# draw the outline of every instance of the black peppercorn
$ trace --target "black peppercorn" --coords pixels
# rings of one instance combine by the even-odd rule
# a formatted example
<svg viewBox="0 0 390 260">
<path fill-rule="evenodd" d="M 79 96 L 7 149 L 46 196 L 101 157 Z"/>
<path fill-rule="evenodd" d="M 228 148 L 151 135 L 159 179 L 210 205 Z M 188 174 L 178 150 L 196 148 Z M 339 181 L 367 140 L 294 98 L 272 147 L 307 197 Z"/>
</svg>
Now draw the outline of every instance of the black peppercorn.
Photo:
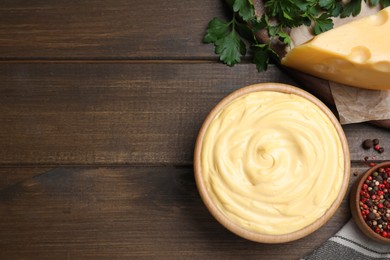
<svg viewBox="0 0 390 260">
<path fill-rule="evenodd" d="M 371 139 L 367 139 L 363 141 L 362 146 L 363 148 L 367 150 L 368 149 L 370 149 L 373 145 L 373 141 Z"/>
<path fill-rule="evenodd" d="M 372 212 L 371 211 L 368 215 L 368 217 L 370 220 L 374 220 L 376 217 L 376 215 Z"/>
</svg>

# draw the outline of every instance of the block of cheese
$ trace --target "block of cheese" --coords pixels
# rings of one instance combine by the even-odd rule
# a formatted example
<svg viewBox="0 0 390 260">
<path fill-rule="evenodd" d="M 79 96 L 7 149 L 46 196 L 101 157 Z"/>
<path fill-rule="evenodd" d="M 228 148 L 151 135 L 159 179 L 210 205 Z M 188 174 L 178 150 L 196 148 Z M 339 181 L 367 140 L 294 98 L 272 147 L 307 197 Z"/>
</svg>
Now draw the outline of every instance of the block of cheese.
<svg viewBox="0 0 390 260">
<path fill-rule="evenodd" d="M 390 6 L 374 14 L 348 23 L 316 36 L 309 41 L 290 50 L 282 60 L 282 64 L 295 69 L 318 77 L 347 85 L 369 89 L 385 89 L 390 90 L 390 43 L 389 39 L 390 29 Z"/>
</svg>

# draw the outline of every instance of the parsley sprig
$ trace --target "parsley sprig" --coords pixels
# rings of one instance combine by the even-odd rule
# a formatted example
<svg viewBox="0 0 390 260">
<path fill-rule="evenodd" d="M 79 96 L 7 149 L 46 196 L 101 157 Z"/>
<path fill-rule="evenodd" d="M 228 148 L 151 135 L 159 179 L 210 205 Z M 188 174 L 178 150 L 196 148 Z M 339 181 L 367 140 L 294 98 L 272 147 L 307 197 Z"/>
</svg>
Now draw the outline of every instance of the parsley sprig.
<svg viewBox="0 0 390 260">
<path fill-rule="evenodd" d="M 246 55 L 248 47 L 252 50 L 253 61 L 256 65 L 258 71 L 265 71 L 272 57 L 277 57 L 276 53 L 273 49 L 271 43 L 277 40 L 287 45 L 291 44 L 291 39 L 287 32 L 287 29 L 297 27 L 302 25 L 313 26 L 313 33 L 317 35 L 333 28 L 332 16 L 341 18 L 358 15 L 361 10 L 362 0 L 351 0 L 344 4 L 342 0 L 264 0 L 265 13 L 260 17 L 256 17 L 252 0 L 226 0 L 232 11 L 232 19 L 228 21 L 218 18 L 213 18 L 209 23 L 203 41 L 206 43 L 213 43 L 215 47 L 215 52 L 219 57 L 221 61 L 229 66 L 233 66 L 241 61 L 241 57 Z M 374 6 L 379 4 L 382 8 L 390 6 L 390 0 L 363 0 L 368 4 Z M 267 43 L 259 42 L 256 37 L 256 33 L 263 30 L 266 30 L 271 40 Z"/>
</svg>

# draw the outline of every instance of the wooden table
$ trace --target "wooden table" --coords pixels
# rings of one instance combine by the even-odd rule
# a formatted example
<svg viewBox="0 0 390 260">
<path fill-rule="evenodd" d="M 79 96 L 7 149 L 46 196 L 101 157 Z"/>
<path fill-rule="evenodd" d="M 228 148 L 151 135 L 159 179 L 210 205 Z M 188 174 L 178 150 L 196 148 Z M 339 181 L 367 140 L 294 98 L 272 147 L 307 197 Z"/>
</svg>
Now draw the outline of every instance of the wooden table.
<svg viewBox="0 0 390 260">
<path fill-rule="evenodd" d="M 149 0 L 135 1 L 115 0 L 51 1 L 3 0 L 0 10 L 0 259 L 170 258 L 187 259 L 219 258 L 296 259 L 309 253 L 340 229 L 350 217 L 346 199 L 331 220 L 323 227 L 306 238 L 282 245 L 257 244 L 237 237 L 218 224 L 208 212 L 199 197 L 193 177 L 192 158 L 197 133 L 206 115 L 219 100 L 236 89 L 254 83 L 271 81 L 298 85 L 274 65 L 265 73 L 258 74 L 254 66 L 248 60 L 232 68 L 220 64 L 213 52 L 213 46 L 201 44 L 207 22 L 214 16 L 225 17 L 222 1 L 171 0 L 162 2 Z M 364 156 L 374 156 L 379 161 L 390 159 L 390 132 L 367 124 L 356 124 L 343 127 L 348 138 L 352 161 L 351 184 L 367 167 L 363 160 Z M 364 151 L 359 145 L 366 138 L 379 138 L 386 151 L 382 154 Z"/>
</svg>

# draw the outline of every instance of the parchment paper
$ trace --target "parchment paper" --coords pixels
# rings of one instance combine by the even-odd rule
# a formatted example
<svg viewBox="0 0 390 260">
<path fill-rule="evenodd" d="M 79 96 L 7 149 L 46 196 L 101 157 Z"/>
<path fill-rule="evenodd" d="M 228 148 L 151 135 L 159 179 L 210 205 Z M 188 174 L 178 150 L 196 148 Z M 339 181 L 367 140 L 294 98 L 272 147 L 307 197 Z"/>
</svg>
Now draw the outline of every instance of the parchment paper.
<svg viewBox="0 0 390 260">
<path fill-rule="evenodd" d="M 362 122 L 373 120 L 390 119 L 390 91 L 386 90 L 369 90 L 345 86 L 345 85 L 329 81 L 331 90 L 340 118 L 340 124 L 346 124 Z"/>
</svg>

